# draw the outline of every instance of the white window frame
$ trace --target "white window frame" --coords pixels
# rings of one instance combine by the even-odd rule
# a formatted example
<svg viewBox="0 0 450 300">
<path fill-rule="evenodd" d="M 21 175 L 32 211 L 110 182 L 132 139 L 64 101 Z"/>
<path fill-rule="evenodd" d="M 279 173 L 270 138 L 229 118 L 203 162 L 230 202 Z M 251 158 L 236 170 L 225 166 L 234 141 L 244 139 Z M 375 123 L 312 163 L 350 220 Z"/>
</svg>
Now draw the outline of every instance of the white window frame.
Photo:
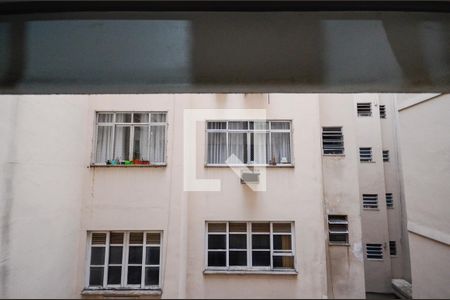
<svg viewBox="0 0 450 300">
<path fill-rule="evenodd" d="M 93 145 L 93 151 L 91 157 L 91 165 L 96 166 L 103 166 L 107 163 L 96 162 L 97 139 L 98 131 L 98 127 L 112 127 L 112 134 L 111 147 L 113 154 L 113 159 L 115 159 L 115 133 L 116 127 L 130 127 L 129 155 L 128 160 L 132 160 L 134 143 L 133 142 L 135 127 L 148 127 L 148 140 L 150 144 L 151 127 L 161 126 L 165 126 L 164 162 L 151 162 L 151 165 L 156 165 L 163 166 L 167 165 L 167 155 L 168 133 L 168 111 L 95 111 L 95 119 Z M 145 123 L 137 123 L 133 122 L 135 113 L 138 114 L 149 114 L 149 121 Z M 151 114 L 166 114 L 166 122 L 151 122 Z M 131 122 L 116 122 L 116 118 L 117 114 L 131 114 Z M 98 122 L 99 116 L 103 114 L 113 114 L 113 118 L 112 122 Z M 149 146 L 149 156 L 151 149 Z M 120 167 L 125 165 L 116 165 Z M 129 164 L 124 166 L 130 166 Z"/>
<path fill-rule="evenodd" d="M 328 223 L 328 227 L 329 235 L 334 234 L 340 235 L 344 235 L 346 237 L 346 241 L 345 242 L 335 241 L 331 241 L 329 238 L 329 244 L 332 245 L 349 245 L 349 239 L 350 241 L 349 232 L 349 224 L 348 217 L 347 215 L 331 214 L 330 214 L 327 219 Z M 347 229 L 346 231 L 332 231 L 330 227 L 330 225 L 346 225 Z M 345 220 L 329 220 L 331 219 L 329 218 L 334 216 L 345 217 Z"/>
<path fill-rule="evenodd" d="M 89 231 L 87 235 L 87 241 L 85 281 L 85 290 L 105 290 L 118 289 L 131 290 L 160 290 L 162 285 L 163 246 L 163 231 Z M 113 233 L 124 233 L 124 241 L 122 245 L 123 248 L 122 253 L 122 264 L 119 265 L 122 267 L 121 280 L 121 284 L 117 285 L 117 284 L 112 285 L 107 283 L 108 277 L 108 270 L 109 266 L 120 266 L 117 264 L 110 265 L 109 262 L 110 234 Z M 143 246 L 142 262 L 141 277 L 141 284 L 137 285 L 129 285 L 127 282 L 128 276 L 128 255 L 130 246 Z M 90 267 L 102 266 L 104 267 L 103 280 L 103 286 L 89 286 L 90 276 Z M 159 285 L 153 285 L 145 286 L 145 267 L 159 267 Z M 160 247 L 160 258 L 159 265 L 145 265 L 146 251 L 147 247 Z M 91 253 L 91 249 L 94 247 L 105 247 L 105 257 L 103 265 L 90 265 Z M 92 245 L 92 234 L 102 233 L 106 234 L 106 243 L 101 245 Z M 143 244 L 129 244 L 130 233 L 143 233 Z M 152 234 L 156 233 L 160 235 L 160 244 L 146 244 L 146 237 L 148 233 Z M 112 244 L 113 246 L 120 244 Z"/>
<path fill-rule="evenodd" d="M 283 120 L 206 120 L 205 124 L 205 128 L 206 132 L 205 137 L 206 142 L 205 145 L 205 166 L 210 166 L 225 167 L 230 165 L 224 164 L 216 164 L 208 162 L 208 143 L 209 133 L 215 132 L 216 133 L 226 133 L 226 150 L 227 152 L 226 157 L 229 158 L 229 133 L 247 133 L 247 157 L 249 161 L 251 154 L 250 145 L 251 140 L 250 133 L 269 133 L 269 147 L 268 151 L 270 159 L 272 156 L 272 149 L 271 145 L 272 141 L 272 133 L 289 133 L 290 137 L 290 163 L 277 163 L 276 165 L 268 164 L 258 164 L 249 162 L 242 164 L 231 164 L 231 166 L 294 166 L 293 135 L 293 124 L 292 120 L 287 120 L 281 119 Z M 249 122 L 268 122 L 268 129 L 250 129 Z M 226 122 L 226 129 L 208 129 L 208 122 Z M 247 122 L 247 129 L 229 129 L 229 122 Z M 289 123 L 289 129 L 272 129 L 272 122 L 284 122 Z"/>
<path fill-rule="evenodd" d="M 297 257 L 295 247 L 295 223 L 286 221 L 253 221 L 249 222 L 243 221 L 207 221 L 205 224 L 205 261 L 204 259 L 205 270 L 210 271 L 265 271 L 277 273 L 280 272 L 291 272 L 297 270 Z M 229 266 L 229 255 L 230 251 L 229 246 L 229 234 L 246 234 L 247 240 L 247 266 Z M 212 266 L 213 267 L 208 266 L 208 251 L 226 251 L 226 266 L 222 267 Z M 252 266 L 252 251 L 266 251 L 270 250 L 270 266 Z M 291 250 L 274 250 L 273 243 L 273 237 L 277 235 L 291 235 Z M 226 249 L 215 249 L 209 250 L 208 245 L 208 235 L 223 235 L 226 234 Z M 266 235 L 270 234 L 270 249 L 252 249 L 252 235 Z M 293 257 L 293 269 L 285 268 L 273 268 L 273 256 L 288 256 Z M 291 229 L 290 233 L 277 233 L 273 232 L 273 224 L 291 224 Z M 230 223 L 246 223 L 247 228 L 246 232 L 230 232 L 229 227 Z M 252 232 L 251 225 L 261 223 L 270 224 L 270 232 Z M 223 224 L 226 223 L 226 232 L 208 232 L 208 224 Z"/>
</svg>

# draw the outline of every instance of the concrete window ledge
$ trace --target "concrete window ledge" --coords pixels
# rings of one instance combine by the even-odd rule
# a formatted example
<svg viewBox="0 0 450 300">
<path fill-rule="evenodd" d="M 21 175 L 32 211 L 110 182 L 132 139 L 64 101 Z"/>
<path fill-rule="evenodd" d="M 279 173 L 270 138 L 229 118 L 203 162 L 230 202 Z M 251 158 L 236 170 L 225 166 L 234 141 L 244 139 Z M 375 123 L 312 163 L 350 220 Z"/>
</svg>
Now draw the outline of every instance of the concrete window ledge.
<svg viewBox="0 0 450 300">
<path fill-rule="evenodd" d="M 395 294 L 401 299 L 412 299 L 412 288 L 411 284 L 407 281 L 403 279 L 392 279 L 392 287 Z"/>
<path fill-rule="evenodd" d="M 115 296 L 119 297 L 128 296 L 145 296 L 143 295 L 152 296 L 158 296 L 162 294 L 161 290 L 153 289 L 155 290 L 149 290 L 129 289 L 86 289 L 81 292 L 81 295 L 86 296 Z"/>
<path fill-rule="evenodd" d="M 268 271 L 260 270 L 262 271 L 256 270 L 205 270 L 204 269 L 203 274 L 208 275 L 272 275 L 297 276 L 298 272 L 294 270 L 284 271 Z"/>
<path fill-rule="evenodd" d="M 92 164 L 87 167 L 89 168 L 163 168 L 167 167 L 167 164 L 153 165 L 104 165 L 96 164 Z"/>
</svg>

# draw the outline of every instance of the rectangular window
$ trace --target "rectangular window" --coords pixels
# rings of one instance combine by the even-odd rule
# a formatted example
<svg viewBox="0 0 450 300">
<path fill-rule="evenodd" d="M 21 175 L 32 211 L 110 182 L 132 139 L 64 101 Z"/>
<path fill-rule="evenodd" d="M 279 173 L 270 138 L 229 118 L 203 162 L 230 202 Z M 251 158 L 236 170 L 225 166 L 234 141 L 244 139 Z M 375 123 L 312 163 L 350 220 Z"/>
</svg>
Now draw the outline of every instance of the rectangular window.
<svg viewBox="0 0 450 300">
<path fill-rule="evenodd" d="M 387 208 L 393 208 L 393 194 L 391 193 L 386 193 L 386 204 Z"/>
<path fill-rule="evenodd" d="M 389 244 L 390 252 L 390 256 L 396 256 L 397 254 L 397 252 L 396 241 L 390 241 Z"/>
<path fill-rule="evenodd" d="M 231 164 L 235 165 L 244 164 L 269 165 L 291 164 L 292 160 L 291 121 L 208 121 L 206 126 L 207 138 L 207 164 L 212 165 L 220 165 Z"/>
<path fill-rule="evenodd" d="M 329 215 L 328 218 L 329 238 L 329 242 L 333 244 L 348 244 L 349 242 L 348 222 L 347 217 L 346 215 Z"/>
<path fill-rule="evenodd" d="M 362 195 L 363 201 L 363 208 L 366 209 L 377 209 L 378 207 L 378 195 L 376 194 L 364 194 Z"/>
<path fill-rule="evenodd" d="M 385 119 L 386 117 L 386 110 L 385 105 L 380 105 L 379 108 L 380 118 Z"/>
<path fill-rule="evenodd" d="M 383 162 L 389 162 L 389 150 L 383 150 Z"/>
<path fill-rule="evenodd" d="M 372 162 L 372 148 L 368 147 L 361 147 L 360 149 L 359 147 L 360 161 L 363 162 Z"/>
<path fill-rule="evenodd" d="M 370 102 L 368 103 L 357 103 L 357 112 L 358 116 L 371 116 L 372 114 L 371 108 L 371 104 Z"/>
<path fill-rule="evenodd" d="M 366 244 L 366 255 L 367 259 L 376 260 L 382 260 L 383 258 L 383 245 L 381 244 Z"/>
<path fill-rule="evenodd" d="M 323 155 L 337 155 L 344 154 L 344 140 L 342 131 L 342 127 L 323 127 L 322 130 Z"/>
<path fill-rule="evenodd" d="M 160 260 L 161 246 L 161 232 L 93 232 L 89 234 L 89 255 L 88 288 L 100 288 L 104 289 L 115 288 L 138 289 L 156 289 L 160 287 L 160 272 L 161 264 Z"/>
<path fill-rule="evenodd" d="M 98 112 L 96 116 L 96 137 L 94 159 L 94 163 L 100 165 L 134 165 L 165 164 L 166 160 L 166 137 L 167 125 L 165 112 L 122 112 L 118 113 L 108 112 Z"/>
<path fill-rule="evenodd" d="M 283 270 L 294 270 L 294 256 L 293 223 L 277 222 L 225 222 L 219 223 L 207 222 L 207 269 L 232 270 Z"/>
</svg>

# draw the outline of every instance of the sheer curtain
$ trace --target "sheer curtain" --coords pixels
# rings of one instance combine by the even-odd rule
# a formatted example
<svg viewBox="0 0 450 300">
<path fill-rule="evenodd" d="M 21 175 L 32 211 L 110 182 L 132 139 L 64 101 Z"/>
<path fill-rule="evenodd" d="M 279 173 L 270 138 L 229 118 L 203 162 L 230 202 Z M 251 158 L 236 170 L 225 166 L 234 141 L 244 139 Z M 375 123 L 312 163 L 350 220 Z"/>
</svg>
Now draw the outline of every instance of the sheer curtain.
<svg viewBox="0 0 450 300">
<path fill-rule="evenodd" d="M 106 163 L 107 160 L 111 160 L 113 157 L 112 141 L 113 137 L 113 126 L 98 126 L 97 131 L 97 138 L 96 153 L 95 162 L 98 163 Z"/>
<path fill-rule="evenodd" d="M 275 158 L 276 163 L 282 163 L 282 161 L 285 163 L 290 163 L 291 161 L 290 144 L 290 133 L 288 132 L 272 132 L 271 134 L 272 140 L 271 138 L 272 146 L 272 155 L 271 159 Z"/>
<path fill-rule="evenodd" d="M 116 126 L 115 133 L 114 159 L 125 160 L 129 160 L 130 158 L 129 152 L 130 140 L 130 132 L 131 127 L 129 126 Z"/>
<path fill-rule="evenodd" d="M 264 132 L 256 132 L 255 131 L 253 140 L 254 162 L 256 164 L 264 164 L 268 163 L 269 157 L 268 159 L 269 141 L 269 134 Z"/>
<path fill-rule="evenodd" d="M 133 159 L 145 160 L 149 161 L 149 127 L 147 126 L 136 126 L 134 129 L 134 134 L 133 155 Z"/>
<path fill-rule="evenodd" d="M 150 162 L 155 163 L 164 163 L 165 161 L 165 144 L 166 142 L 165 137 L 165 133 L 166 127 L 164 126 L 151 126 L 150 131 Z"/>
<path fill-rule="evenodd" d="M 229 132 L 229 149 L 228 153 L 230 157 L 229 163 L 234 164 L 247 163 L 247 133 L 235 132 Z M 231 157 L 233 153 L 236 157 L 231 158 Z"/>
<path fill-rule="evenodd" d="M 210 164 L 225 164 L 227 157 L 226 132 L 208 132 L 208 143 L 207 162 Z"/>
</svg>

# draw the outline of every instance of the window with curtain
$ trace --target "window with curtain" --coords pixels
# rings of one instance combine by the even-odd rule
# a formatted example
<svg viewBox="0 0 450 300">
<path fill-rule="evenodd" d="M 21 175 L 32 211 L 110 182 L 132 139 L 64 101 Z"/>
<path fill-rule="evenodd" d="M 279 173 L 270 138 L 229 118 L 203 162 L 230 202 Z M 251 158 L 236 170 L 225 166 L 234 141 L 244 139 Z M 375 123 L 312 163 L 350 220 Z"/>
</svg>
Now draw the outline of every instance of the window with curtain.
<svg viewBox="0 0 450 300">
<path fill-rule="evenodd" d="M 123 164 L 128 165 L 139 164 L 143 165 L 150 164 L 165 164 L 166 160 L 166 135 L 167 125 L 165 112 L 98 112 L 96 118 L 96 136 L 94 164 L 116 165 Z"/>
<path fill-rule="evenodd" d="M 206 126 L 207 134 L 207 165 L 241 164 L 271 165 L 292 164 L 291 149 L 291 121 L 208 121 Z"/>
</svg>

